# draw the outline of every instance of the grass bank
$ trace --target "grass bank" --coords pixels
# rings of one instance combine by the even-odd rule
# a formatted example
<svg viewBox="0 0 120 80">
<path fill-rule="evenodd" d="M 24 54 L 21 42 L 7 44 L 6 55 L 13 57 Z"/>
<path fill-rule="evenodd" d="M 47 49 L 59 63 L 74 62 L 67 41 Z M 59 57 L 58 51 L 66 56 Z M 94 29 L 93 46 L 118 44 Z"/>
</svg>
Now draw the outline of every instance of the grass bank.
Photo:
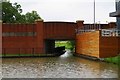
<svg viewBox="0 0 120 80">
<path fill-rule="evenodd" d="M 4 54 L 6 55 L 2 54 L 1 53 L 0 57 L 51 57 L 56 55 L 53 54 L 42 54 L 44 53 L 38 54 L 21 54 L 15 53 L 17 54 Z"/>
<path fill-rule="evenodd" d="M 120 67 L 120 55 L 119 56 L 108 58 L 103 59 L 107 62 L 118 64 Z"/>
</svg>

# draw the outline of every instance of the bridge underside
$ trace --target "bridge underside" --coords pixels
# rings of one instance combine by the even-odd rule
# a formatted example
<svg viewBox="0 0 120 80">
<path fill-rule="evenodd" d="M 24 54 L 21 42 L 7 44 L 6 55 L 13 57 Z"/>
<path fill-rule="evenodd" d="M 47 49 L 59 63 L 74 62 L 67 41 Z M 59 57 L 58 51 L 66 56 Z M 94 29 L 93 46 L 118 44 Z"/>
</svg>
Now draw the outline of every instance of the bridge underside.
<svg viewBox="0 0 120 80">
<path fill-rule="evenodd" d="M 55 54 L 56 53 L 55 50 L 56 46 L 55 48 L 55 41 L 73 41 L 75 39 L 46 39 L 45 42 L 45 53 L 48 54 Z M 61 46 L 58 47 L 65 47 L 65 45 Z M 64 48 L 64 50 L 65 50 L 65 49 Z"/>
<path fill-rule="evenodd" d="M 51 53 L 54 54 L 55 48 L 55 41 L 64 41 L 75 40 L 75 29 L 77 28 L 77 24 L 73 22 L 45 22 L 44 25 L 44 34 L 45 48 L 45 53 L 48 54 L 50 53 L 51 55 Z"/>
</svg>

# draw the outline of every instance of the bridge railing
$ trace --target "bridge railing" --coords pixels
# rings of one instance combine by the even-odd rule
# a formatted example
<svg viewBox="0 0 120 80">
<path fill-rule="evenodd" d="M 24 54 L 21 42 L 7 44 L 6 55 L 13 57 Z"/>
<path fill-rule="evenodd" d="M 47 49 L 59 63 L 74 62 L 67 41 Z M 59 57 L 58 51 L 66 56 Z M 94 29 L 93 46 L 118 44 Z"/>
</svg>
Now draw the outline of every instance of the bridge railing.
<svg viewBox="0 0 120 80">
<path fill-rule="evenodd" d="M 99 29 L 100 32 L 101 30 L 101 36 L 108 37 L 113 36 L 120 37 L 120 30 L 116 29 Z M 75 33 L 80 34 L 88 32 L 94 32 L 99 30 L 93 29 L 94 30 L 89 29 L 89 30 L 84 29 L 80 29 L 75 31 L 77 32 Z"/>
<path fill-rule="evenodd" d="M 86 29 L 84 30 L 88 29 L 92 30 L 93 29 L 97 30 L 101 29 L 101 24 L 87 24 L 85 25 L 84 25 L 83 29 Z"/>
<path fill-rule="evenodd" d="M 109 37 L 110 36 L 114 36 L 118 37 L 119 36 L 120 38 L 120 30 L 116 29 L 102 29 L 101 32 L 101 36 Z"/>
<path fill-rule="evenodd" d="M 97 30 L 90 30 L 78 29 L 80 30 L 76 30 L 77 35 L 78 34 L 81 34 L 87 32 L 93 32 Z"/>
<path fill-rule="evenodd" d="M 88 25 L 84 25 L 83 27 L 76 30 L 76 33 L 79 34 L 87 32 L 93 32 L 97 30 L 101 30 L 101 25 L 99 24 L 90 24 Z"/>
<path fill-rule="evenodd" d="M 116 37 L 120 36 L 120 30 L 116 29 L 114 26 L 114 28 L 110 28 L 106 29 L 102 28 L 103 27 L 99 24 L 88 24 L 90 25 L 85 25 L 82 27 L 76 30 L 76 33 L 79 34 L 80 34 L 88 32 L 101 31 L 101 36 L 107 36 L 105 37 L 114 36 L 118 36 Z"/>
</svg>

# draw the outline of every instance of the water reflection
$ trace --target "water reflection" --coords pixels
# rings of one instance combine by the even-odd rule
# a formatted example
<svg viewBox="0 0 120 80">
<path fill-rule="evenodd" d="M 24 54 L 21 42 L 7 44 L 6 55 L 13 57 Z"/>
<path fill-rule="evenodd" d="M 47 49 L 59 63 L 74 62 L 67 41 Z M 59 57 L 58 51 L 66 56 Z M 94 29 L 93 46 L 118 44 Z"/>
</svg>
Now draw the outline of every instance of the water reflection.
<svg viewBox="0 0 120 80">
<path fill-rule="evenodd" d="M 69 51 L 63 55 L 59 57 L 41 58 L 16 58 L 10 59 L 12 58 L 3 59 L 2 69 L 2 73 L 4 78 L 117 78 L 118 76 L 118 69 L 117 65 L 112 64 L 108 63 L 94 61 L 72 56 Z"/>
<path fill-rule="evenodd" d="M 71 56 L 72 56 L 72 54 L 70 50 L 66 50 L 66 52 L 62 55 L 59 57 L 64 58 Z"/>
</svg>

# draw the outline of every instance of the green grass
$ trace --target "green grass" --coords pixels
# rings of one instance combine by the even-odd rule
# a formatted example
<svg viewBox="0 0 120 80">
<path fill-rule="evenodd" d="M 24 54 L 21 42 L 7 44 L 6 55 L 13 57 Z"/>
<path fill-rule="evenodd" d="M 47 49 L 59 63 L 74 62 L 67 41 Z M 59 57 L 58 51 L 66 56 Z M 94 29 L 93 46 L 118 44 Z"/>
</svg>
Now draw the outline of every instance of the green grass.
<svg viewBox="0 0 120 80">
<path fill-rule="evenodd" d="M 58 47 L 65 46 L 65 49 L 68 49 L 73 50 L 74 46 L 72 45 L 70 41 L 56 41 L 55 43 L 55 47 Z"/>
<path fill-rule="evenodd" d="M 108 58 L 103 59 L 108 62 L 113 63 L 120 65 L 120 55 L 119 56 Z"/>
<path fill-rule="evenodd" d="M 7 55 L 0 54 L 0 57 L 18 57 L 25 56 L 23 57 L 32 56 L 34 57 L 35 56 L 41 56 L 39 57 L 46 56 L 55 56 L 52 54 L 45 54 L 41 53 L 35 54 L 21 54 L 15 53 L 17 54 L 5 54 Z"/>
</svg>

